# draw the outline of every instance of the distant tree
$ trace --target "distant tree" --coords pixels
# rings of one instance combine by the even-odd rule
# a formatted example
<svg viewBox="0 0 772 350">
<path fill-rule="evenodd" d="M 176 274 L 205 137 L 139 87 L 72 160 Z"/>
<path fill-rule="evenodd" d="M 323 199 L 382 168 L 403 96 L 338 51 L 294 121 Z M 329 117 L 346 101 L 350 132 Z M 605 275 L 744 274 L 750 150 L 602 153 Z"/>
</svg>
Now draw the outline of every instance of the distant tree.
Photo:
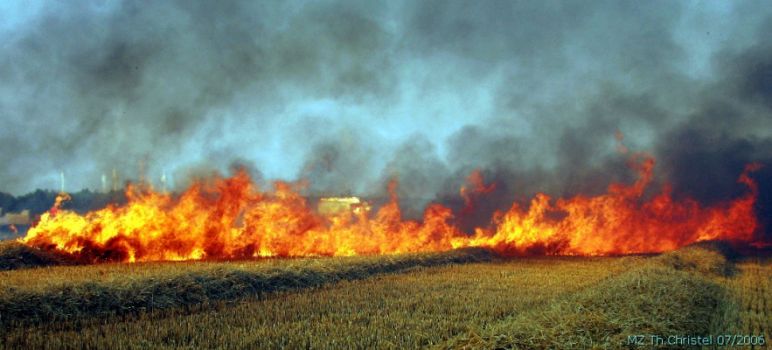
<svg viewBox="0 0 772 350">
<path fill-rule="evenodd" d="M 0 208 L 2 208 L 4 213 L 9 212 L 20 212 L 27 209 L 33 217 L 41 214 L 49 210 L 53 205 L 58 194 L 56 191 L 36 189 L 36 191 L 17 197 L 9 194 L 0 192 Z M 62 209 L 71 210 L 81 213 L 100 209 L 105 207 L 110 204 L 122 205 L 126 203 L 126 198 L 124 193 L 120 191 L 114 191 L 106 193 L 98 192 L 93 192 L 87 189 L 69 195 L 71 199 L 63 204 Z"/>
<path fill-rule="evenodd" d="M 50 209 L 54 202 L 57 194 L 55 191 L 38 189 L 31 193 L 18 197 L 17 198 L 14 204 L 9 211 L 19 212 L 26 209 L 29 210 L 31 215 L 38 215 L 45 212 Z"/>
<path fill-rule="evenodd" d="M 6 193 L 0 192 L 0 209 L 2 209 L 2 212 L 7 212 L 13 205 L 15 201 L 15 197 L 10 194 Z"/>
</svg>

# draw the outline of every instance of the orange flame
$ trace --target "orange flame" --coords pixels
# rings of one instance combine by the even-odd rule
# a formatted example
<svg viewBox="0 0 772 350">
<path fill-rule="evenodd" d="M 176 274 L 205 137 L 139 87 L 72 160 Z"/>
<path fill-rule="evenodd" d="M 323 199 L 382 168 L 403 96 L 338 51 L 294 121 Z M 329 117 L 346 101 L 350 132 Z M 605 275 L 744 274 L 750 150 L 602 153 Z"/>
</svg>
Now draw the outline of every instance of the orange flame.
<svg viewBox="0 0 772 350">
<path fill-rule="evenodd" d="M 485 185 L 482 173 L 478 170 L 473 170 L 466 179 L 469 186 L 465 185 L 462 185 L 459 192 L 464 201 L 464 207 L 461 211 L 461 215 L 471 214 L 474 210 L 474 202 L 481 196 L 492 192 L 496 189 L 495 183 Z"/>
<path fill-rule="evenodd" d="M 749 165 L 738 181 L 749 187 L 748 193 L 737 199 L 706 207 L 691 199 L 675 200 L 667 187 L 660 193 L 647 200 L 643 194 L 653 175 L 654 159 L 646 154 L 633 155 L 631 164 L 639 173 L 639 179 L 631 185 L 611 184 L 606 194 L 592 197 L 584 196 L 554 200 L 545 194 L 537 194 L 526 208 L 516 203 L 507 211 L 496 213 L 490 227 L 477 229 L 474 235 L 466 235 L 453 225 L 453 211 L 436 203 L 428 206 L 421 221 L 403 220 L 396 193 L 397 182 L 389 183 L 390 201 L 375 212 L 371 212 L 369 207 L 323 215 L 312 208 L 294 184 L 276 181 L 271 192 L 260 191 L 244 171 L 231 177 L 197 182 L 179 196 L 129 186 L 127 190 L 128 203 L 123 206 L 112 206 L 83 215 L 60 209 L 60 199 L 50 213 L 45 213 L 22 241 L 31 245 L 62 250 L 76 255 L 87 261 L 130 261 L 217 259 L 276 256 L 330 256 L 440 251 L 469 246 L 488 247 L 506 254 L 530 253 L 596 255 L 667 251 L 701 240 L 724 239 L 751 242 L 758 226 L 753 207 L 759 190 L 747 173 L 760 168 L 758 164 Z M 461 193 L 466 200 L 469 191 L 485 193 L 494 190 L 494 185 L 485 185 L 480 172 L 475 172 L 467 179 L 473 188 L 462 188 Z"/>
<path fill-rule="evenodd" d="M 540 193 L 533 199 L 527 211 L 516 204 L 507 212 L 496 217 L 496 230 L 491 233 L 484 232 L 473 238 L 470 245 L 492 247 L 505 252 L 520 253 L 535 249 L 544 250 L 548 253 L 590 255 L 642 253 L 672 250 L 694 242 L 719 239 L 750 242 L 758 227 L 753 207 L 758 193 L 757 186 L 746 173 L 759 169 L 758 163 L 747 166 L 739 181 L 750 187 L 750 192 L 738 199 L 705 208 L 691 198 L 676 202 L 671 196 L 669 186 L 648 201 L 643 200 L 643 194 L 652 177 L 654 159 L 645 155 L 636 155 L 643 160 L 635 163 L 641 177 L 631 186 L 616 184 L 609 185 L 608 193 L 594 197 L 577 196 L 569 199 L 559 199 L 552 204 L 549 196 Z"/>
</svg>

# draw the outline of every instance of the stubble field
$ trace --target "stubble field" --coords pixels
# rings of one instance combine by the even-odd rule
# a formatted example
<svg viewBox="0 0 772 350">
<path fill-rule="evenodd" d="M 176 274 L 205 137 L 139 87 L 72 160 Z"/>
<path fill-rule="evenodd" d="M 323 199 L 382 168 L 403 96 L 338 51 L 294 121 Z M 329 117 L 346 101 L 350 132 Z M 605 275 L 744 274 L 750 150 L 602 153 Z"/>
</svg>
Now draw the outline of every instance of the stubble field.
<svg viewBox="0 0 772 350">
<path fill-rule="evenodd" d="M 0 348 L 116 348 L 309 348 L 318 349 L 363 348 L 519 348 L 523 349 L 624 348 L 651 348 L 651 344 L 635 345 L 636 336 L 735 335 L 762 336 L 766 342 L 770 328 L 772 266 L 766 258 L 728 259 L 716 246 L 702 245 L 660 255 L 598 258 L 562 257 L 501 258 L 479 249 L 430 254 L 414 254 L 371 257 L 209 262 L 114 264 L 28 268 L 0 272 Z M 751 344 L 742 348 L 765 348 Z M 660 348 L 680 348 L 666 344 Z"/>
</svg>

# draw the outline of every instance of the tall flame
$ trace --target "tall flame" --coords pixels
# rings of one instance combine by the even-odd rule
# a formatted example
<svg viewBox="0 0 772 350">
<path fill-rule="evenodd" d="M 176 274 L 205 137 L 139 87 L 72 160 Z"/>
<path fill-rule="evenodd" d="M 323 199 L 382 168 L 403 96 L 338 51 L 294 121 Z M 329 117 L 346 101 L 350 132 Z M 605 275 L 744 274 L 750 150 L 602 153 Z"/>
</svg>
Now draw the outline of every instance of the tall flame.
<svg viewBox="0 0 772 350">
<path fill-rule="evenodd" d="M 706 207 L 691 199 L 675 200 L 667 187 L 660 193 L 650 197 L 643 195 L 653 176 L 654 158 L 636 153 L 630 162 L 639 174 L 638 180 L 630 185 L 616 183 L 609 186 L 607 193 L 596 196 L 579 196 L 555 200 L 544 194 L 537 194 L 527 207 L 516 203 L 506 212 L 497 212 L 489 226 L 479 228 L 470 236 L 453 225 L 454 214 L 450 208 L 437 204 L 428 205 L 421 221 L 403 220 L 396 193 L 397 182 L 389 183 L 390 201 L 372 213 L 369 206 L 323 214 L 314 209 L 293 183 L 275 182 L 272 191 L 260 191 L 244 171 L 231 177 L 197 182 L 179 196 L 135 186 L 127 187 L 128 204 L 121 206 L 112 206 L 82 215 L 60 208 L 64 195 L 49 213 L 45 213 L 22 241 L 31 245 L 69 252 L 89 261 L 131 261 L 213 259 L 276 256 L 331 256 L 433 251 L 440 251 L 469 246 L 488 247 L 506 254 L 533 253 L 595 255 L 668 251 L 697 241 L 716 239 L 751 241 L 759 226 L 753 208 L 759 190 L 747 173 L 760 168 L 758 164 L 749 165 L 738 180 L 749 188 L 743 197 Z M 494 184 L 485 185 L 480 172 L 473 172 L 469 179 L 471 186 L 460 189 L 468 210 L 470 191 L 486 193 L 495 190 Z"/>
</svg>

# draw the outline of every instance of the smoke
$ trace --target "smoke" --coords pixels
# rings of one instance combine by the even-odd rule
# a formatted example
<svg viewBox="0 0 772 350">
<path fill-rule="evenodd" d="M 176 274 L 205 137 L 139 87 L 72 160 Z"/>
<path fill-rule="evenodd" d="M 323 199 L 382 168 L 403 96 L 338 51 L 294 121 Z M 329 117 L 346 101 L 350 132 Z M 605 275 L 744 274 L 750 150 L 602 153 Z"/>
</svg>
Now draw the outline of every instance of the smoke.
<svg viewBox="0 0 772 350">
<path fill-rule="evenodd" d="M 466 205 L 458 191 L 475 168 L 495 187 L 468 224 L 486 221 L 494 211 L 539 192 L 561 195 L 602 193 L 610 182 L 635 179 L 613 135 L 622 132 L 627 149 L 652 153 L 657 158 L 657 184 L 671 183 L 676 196 L 691 196 L 707 204 L 741 195 L 746 188 L 735 181 L 747 162 L 761 162 L 767 166 L 752 175 L 760 184 L 759 218 L 772 218 L 772 45 L 766 37 L 772 27 L 772 10 L 761 1 L 707 3 L 703 2 L 532 1 L 311 2 L 85 1 L 73 3 L 6 4 L 0 11 L 5 23 L 0 41 L 1 190 L 18 194 L 38 188 L 55 188 L 61 170 L 72 190 L 99 188 L 101 176 L 117 169 L 123 178 L 139 178 L 139 163 L 152 182 L 167 172 L 180 187 L 190 175 L 212 170 L 226 172 L 236 163 L 262 179 L 308 180 L 310 193 L 385 196 L 386 182 L 395 179 L 408 214 L 416 217 L 428 201 L 442 201 L 457 210 Z"/>
</svg>

